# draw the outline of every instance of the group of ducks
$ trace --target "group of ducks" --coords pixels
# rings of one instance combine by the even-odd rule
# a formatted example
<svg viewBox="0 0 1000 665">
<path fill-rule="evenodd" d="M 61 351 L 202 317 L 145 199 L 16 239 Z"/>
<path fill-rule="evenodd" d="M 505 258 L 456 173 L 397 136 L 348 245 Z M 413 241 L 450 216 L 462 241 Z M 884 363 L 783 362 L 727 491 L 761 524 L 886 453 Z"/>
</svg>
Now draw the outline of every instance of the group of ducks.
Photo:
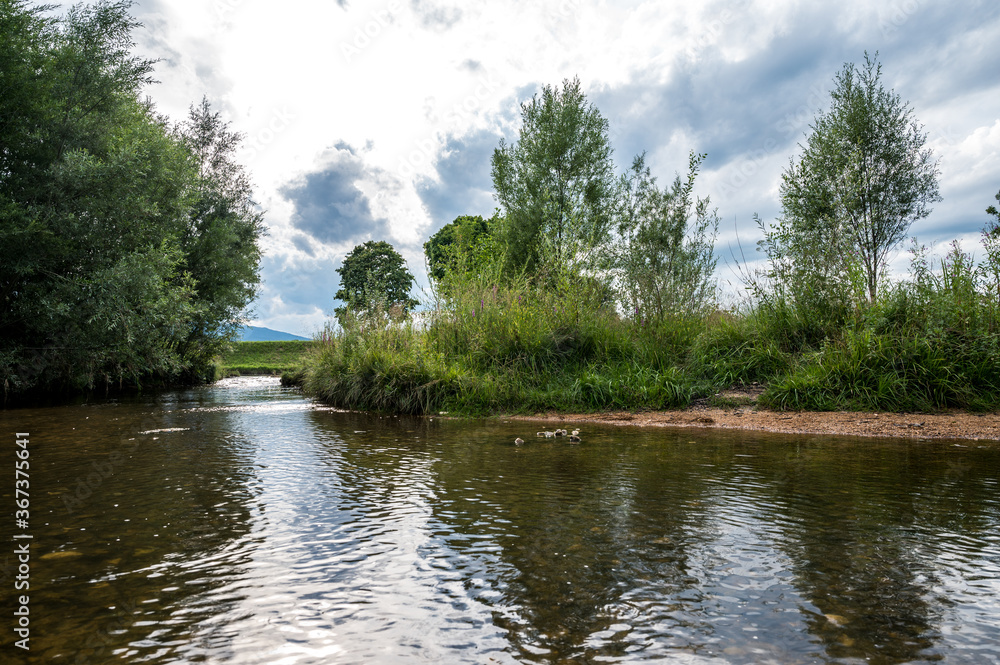
<svg viewBox="0 0 1000 665">
<path fill-rule="evenodd" d="M 574 429 L 571 433 L 564 429 L 557 429 L 554 431 L 543 431 L 535 433 L 537 437 L 554 438 L 552 437 L 568 436 L 568 443 L 579 443 L 583 440 L 579 437 L 580 431 Z M 513 442 L 517 445 L 521 445 L 525 443 L 525 441 L 519 437 Z"/>
</svg>

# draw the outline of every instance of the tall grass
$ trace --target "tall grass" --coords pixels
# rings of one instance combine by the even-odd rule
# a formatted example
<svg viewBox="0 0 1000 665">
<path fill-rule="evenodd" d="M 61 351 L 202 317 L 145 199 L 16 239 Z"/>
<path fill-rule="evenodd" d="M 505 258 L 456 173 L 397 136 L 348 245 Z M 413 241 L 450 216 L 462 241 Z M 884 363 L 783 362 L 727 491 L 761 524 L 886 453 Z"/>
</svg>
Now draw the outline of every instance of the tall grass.
<svg viewBox="0 0 1000 665">
<path fill-rule="evenodd" d="M 941 261 L 939 273 L 934 271 L 922 248 L 914 248 L 910 280 L 898 285 L 881 301 L 859 313 L 837 335 L 829 337 L 817 351 L 803 355 L 787 375 L 775 377 L 763 398 L 765 403 L 778 408 L 926 411 L 957 407 L 973 409 L 996 409 L 1000 404 L 1000 323 L 996 296 L 983 281 L 992 268 L 989 264 L 977 268 L 970 257 L 954 243 L 951 250 Z"/>
<path fill-rule="evenodd" d="M 995 409 L 1000 405 L 1000 319 L 997 295 L 982 278 L 989 275 L 956 247 L 936 270 L 916 252 L 911 279 L 889 290 L 876 305 L 849 307 L 818 302 L 800 303 L 772 294 L 742 311 L 673 316 L 651 321 L 617 312 L 602 292 L 583 281 L 542 288 L 523 280 L 492 281 L 469 274 L 457 279 L 431 309 L 421 314 L 420 322 L 394 319 L 380 311 L 350 319 L 343 328 L 327 331 L 313 347 L 300 380 L 307 391 L 338 407 L 415 414 L 443 411 L 475 414 L 683 407 L 728 385 L 765 384 L 762 404 L 780 409 L 929 411 L 948 408 Z"/>
<path fill-rule="evenodd" d="M 556 409 L 661 408 L 686 405 L 692 398 L 707 394 L 711 386 L 679 370 L 696 333 L 698 321 L 677 319 L 652 323 L 622 319 L 594 293 L 579 285 L 555 290 L 536 288 L 524 281 L 502 287 L 471 278 L 436 308 L 426 313 L 423 327 L 378 316 L 356 319 L 337 332 L 329 331 L 320 342 L 304 381 L 306 390 L 337 406 L 409 413 L 425 413 L 443 410 L 467 413 L 528 412 Z"/>
</svg>

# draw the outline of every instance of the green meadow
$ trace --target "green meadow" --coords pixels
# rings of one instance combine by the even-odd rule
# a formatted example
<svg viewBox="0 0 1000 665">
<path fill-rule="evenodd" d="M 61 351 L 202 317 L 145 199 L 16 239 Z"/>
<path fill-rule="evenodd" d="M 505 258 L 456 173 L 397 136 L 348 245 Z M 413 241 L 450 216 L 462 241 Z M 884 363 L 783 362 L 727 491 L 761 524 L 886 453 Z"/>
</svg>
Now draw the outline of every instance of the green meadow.
<svg viewBox="0 0 1000 665">
<path fill-rule="evenodd" d="M 293 340 L 295 341 L 251 341 L 235 342 L 229 352 L 222 355 L 221 364 L 224 375 L 228 376 L 239 375 L 258 375 L 281 374 L 301 366 L 305 355 L 312 344 L 311 341 Z"/>
</svg>

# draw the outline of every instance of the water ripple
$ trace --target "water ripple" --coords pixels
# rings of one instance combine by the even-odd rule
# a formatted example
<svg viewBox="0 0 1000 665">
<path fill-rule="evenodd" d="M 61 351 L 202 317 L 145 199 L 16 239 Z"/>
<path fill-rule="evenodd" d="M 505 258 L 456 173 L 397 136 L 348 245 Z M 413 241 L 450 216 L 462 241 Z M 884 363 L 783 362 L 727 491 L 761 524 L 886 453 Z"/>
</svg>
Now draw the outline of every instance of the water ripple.
<svg viewBox="0 0 1000 665">
<path fill-rule="evenodd" d="M 55 543 L 50 552 L 38 551 L 39 662 L 260 663 L 540 663 L 664 661 L 674 663 L 1000 662 L 1000 499 L 997 493 L 1000 449 L 730 433 L 588 428 L 583 446 L 533 438 L 522 448 L 509 443 L 525 429 L 516 423 L 444 421 L 370 416 L 321 408 L 270 379 L 251 378 L 86 412 L 88 426 L 75 441 L 39 438 L 51 467 L 40 467 L 38 483 L 53 490 L 31 505 L 49 522 L 36 541 Z M 125 441 L 135 449 L 67 515 L 62 497 Z M 84 411 L 75 407 L 38 414 L 68 432 Z"/>
</svg>

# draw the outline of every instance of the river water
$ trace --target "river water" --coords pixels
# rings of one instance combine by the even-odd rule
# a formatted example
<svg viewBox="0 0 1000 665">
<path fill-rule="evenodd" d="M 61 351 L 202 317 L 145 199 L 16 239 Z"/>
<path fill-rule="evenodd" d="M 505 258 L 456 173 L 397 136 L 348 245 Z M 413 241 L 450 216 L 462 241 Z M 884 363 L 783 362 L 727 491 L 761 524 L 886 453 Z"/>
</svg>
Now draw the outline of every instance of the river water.
<svg viewBox="0 0 1000 665">
<path fill-rule="evenodd" d="M 1000 663 L 1000 444 L 965 441 L 928 442 L 695 430 L 586 426 L 580 446 L 535 437 L 536 423 L 399 418 L 334 411 L 277 385 L 276 379 L 248 377 L 130 400 L 0 412 L 8 460 L 14 461 L 14 432 L 30 432 L 30 526 L 3 532 L 30 533 L 30 653 L 13 647 L 16 556 L 4 553 L 2 661 L 50 663 L 633 663 Z M 4 474 L 3 502 L 14 504 L 13 474 Z"/>
</svg>

